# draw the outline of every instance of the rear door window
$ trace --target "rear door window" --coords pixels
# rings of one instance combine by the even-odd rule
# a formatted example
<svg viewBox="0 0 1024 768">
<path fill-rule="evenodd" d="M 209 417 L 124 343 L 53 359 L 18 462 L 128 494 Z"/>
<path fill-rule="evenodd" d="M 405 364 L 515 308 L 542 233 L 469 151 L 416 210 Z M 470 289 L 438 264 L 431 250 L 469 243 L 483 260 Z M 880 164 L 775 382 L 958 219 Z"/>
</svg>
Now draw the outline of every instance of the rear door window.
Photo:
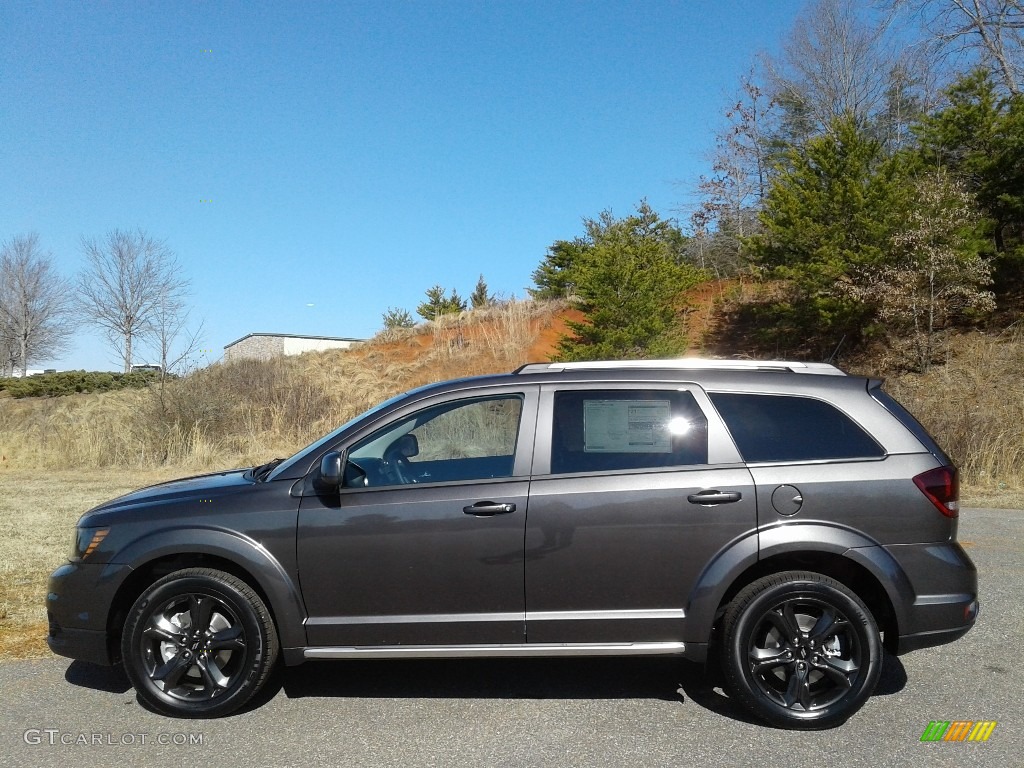
<svg viewBox="0 0 1024 768">
<path fill-rule="evenodd" d="M 830 404 L 810 397 L 724 393 L 707 393 L 725 422 L 745 462 L 806 461 L 884 457 L 885 451 L 864 430 L 845 414 Z"/>
<path fill-rule="evenodd" d="M 551 463 L 552 474 L 708 464 L 707 420 L 690 392 L 675 390 L 569 390 L 555 392 Z"/>
</svg>

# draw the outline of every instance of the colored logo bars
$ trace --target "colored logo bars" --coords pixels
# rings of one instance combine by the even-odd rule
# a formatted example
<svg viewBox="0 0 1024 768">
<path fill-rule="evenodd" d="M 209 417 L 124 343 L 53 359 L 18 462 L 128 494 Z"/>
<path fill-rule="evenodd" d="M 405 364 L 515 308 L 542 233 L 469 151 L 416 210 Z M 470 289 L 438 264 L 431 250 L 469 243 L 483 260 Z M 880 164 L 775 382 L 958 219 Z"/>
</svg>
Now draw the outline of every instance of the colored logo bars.
<svg viewBox="0 0 1024 768">
<path fill-rule="evenodd" d="M 921 742 L 948 741 L 987 741 L 997 725 L 997 721 L 931 721 L 926 728 L 920 738 Z"/>
</svg>

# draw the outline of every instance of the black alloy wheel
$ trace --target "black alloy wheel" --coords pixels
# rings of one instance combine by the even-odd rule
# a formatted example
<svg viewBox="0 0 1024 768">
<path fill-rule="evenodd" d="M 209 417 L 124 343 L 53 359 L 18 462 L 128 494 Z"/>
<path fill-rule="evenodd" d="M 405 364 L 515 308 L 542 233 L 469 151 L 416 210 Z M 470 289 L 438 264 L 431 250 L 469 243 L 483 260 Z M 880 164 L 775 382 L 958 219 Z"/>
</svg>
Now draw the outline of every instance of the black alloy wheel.
<svg viewBox="0 0 1024 768">
<path fill-rule="evenodd" d="M 837 581 L 817 573 L 789 572 L 766 577 L 753 583 L 740 592 L 727 609 L 723 623 L 723 664 L 728 692 L 756 716 L 776 726 L 794 729 L 821 729 L 841 724 L 861 707 L 873 691 L 881 671 L 882 649 L 877 625 L 868 608 L 852 591 Z"/>
<path fill-rule="evenodd" d="M 154 583 L 137 600 L 128 617 L 122 638 L 122 654 L 126 671 L 141 699 L 160 712 L 181 717 L 212 717 L 224 715 L 242 706 L 262 687 L 274 665 L 278 652 L 278 640 L 272 618 L 260 597 L 244 582 L 229 574 L 216 570 L 195 568 L 174 572 Z"/>
</svg>

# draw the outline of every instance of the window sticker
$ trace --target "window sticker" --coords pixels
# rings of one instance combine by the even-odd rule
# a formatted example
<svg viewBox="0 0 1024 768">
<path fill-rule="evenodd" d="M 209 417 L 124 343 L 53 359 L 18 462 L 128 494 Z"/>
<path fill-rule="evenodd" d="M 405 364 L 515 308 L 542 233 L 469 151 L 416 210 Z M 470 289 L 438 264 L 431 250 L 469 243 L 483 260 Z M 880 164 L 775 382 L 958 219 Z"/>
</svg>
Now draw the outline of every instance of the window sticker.
<svg viewBox="0 0 1024 768">
<path fill-rule="evenodd" d="M 671 435 L 667 427 L 671 417 L 671 402 L 667 400 L 584 400 L 584 451 L 588 453 L 672 453 Z"/>
</svg>

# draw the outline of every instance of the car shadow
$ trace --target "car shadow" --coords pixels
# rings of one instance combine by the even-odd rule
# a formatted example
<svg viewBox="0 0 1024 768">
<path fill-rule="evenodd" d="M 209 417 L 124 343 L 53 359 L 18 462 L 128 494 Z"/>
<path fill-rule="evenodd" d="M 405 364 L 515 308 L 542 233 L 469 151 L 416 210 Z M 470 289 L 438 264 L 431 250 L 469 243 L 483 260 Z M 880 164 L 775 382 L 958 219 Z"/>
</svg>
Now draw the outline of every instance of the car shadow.
<svg viewBox="0 0 1024 768">
<path fill-rule="evenodd" d="M 567 659 L 408 659 L 383 661 L 361 660 L 339 662 L 311 661 L 284 671 L 282 688 L 288 697 L 428 698 L 500 698 L 521 699 L 653 698 L 669 701 L 682 701 L 678 682 L 681 672 L 685 676 L 700 675 L 702 667 L 671 659 L 637 659 L 633 658 Z"/>
<path fill-rule="evenodd" d="M 737 704 L 715 688 L 719 684 L 703 665 L 678 659 L 656 658 L 548 658 L 542 659 L 480 659 L 311 662 L 285 670 L 276 677 L 284 694 L 290 698 L 320 697 L 393 698 L 541 699 L 647 699 L 686 704 L 688 699 L 697 705 L 741 722 L 758 723 Z M 265 691 L 262 695 L 274 696 L 278 691 Z"/>
<path fill-rule="evenodd" d="M 105 666 L 77 660 L 71 663 L 65 672 L 65 680 L 75 686 L 106 692 L 122 694 L 130 690 L 132 686 L 120 665 L 116 666 Z"/>
<path fill-rule="evenodd" d="M 278 665 L 261 691 L 232 717 L 258 709 L 282 693 L 289 698 L 399 698 L 536 699 L 649 699 L 684 704 L 688 701 L 707 710 L 739 722 L 764 725 L 724 693 L 718 667 L 669 658 L 548 658 L 540 659 L 412 659 L 398 660 L 310 661 L 295 667 Z M 132 688 L 121 667 L 103 667 L 77 660 L 69 665 L 64 677 L 70 684 L 121 695 Z M 894 695 L 905 687 L 908 676 L 900 659 L 886 653 L 874 696 Z M 150 708 L 139 698 L 140 706 Z"/>
<path fill-rule="evenodd" d="M 762 724 L 725 693 L 719 668 L 675 659 L 633 658 L 572 659 L 492 659 L 357 661 L 335 662 L 313 661 L 294 668 L 279 669 L 265 691 L 258 698 L 271 699 L 281 691 L 289 698 L 322 697 L 395 698 L 653 699 L 683 704 L 688 700 L 703 708 L 740 722 Z M 899 658 L 886 653 L 874 696 L 892 695 L 903 689 L 908 681 L 905 669 Z"/>
</svg>

